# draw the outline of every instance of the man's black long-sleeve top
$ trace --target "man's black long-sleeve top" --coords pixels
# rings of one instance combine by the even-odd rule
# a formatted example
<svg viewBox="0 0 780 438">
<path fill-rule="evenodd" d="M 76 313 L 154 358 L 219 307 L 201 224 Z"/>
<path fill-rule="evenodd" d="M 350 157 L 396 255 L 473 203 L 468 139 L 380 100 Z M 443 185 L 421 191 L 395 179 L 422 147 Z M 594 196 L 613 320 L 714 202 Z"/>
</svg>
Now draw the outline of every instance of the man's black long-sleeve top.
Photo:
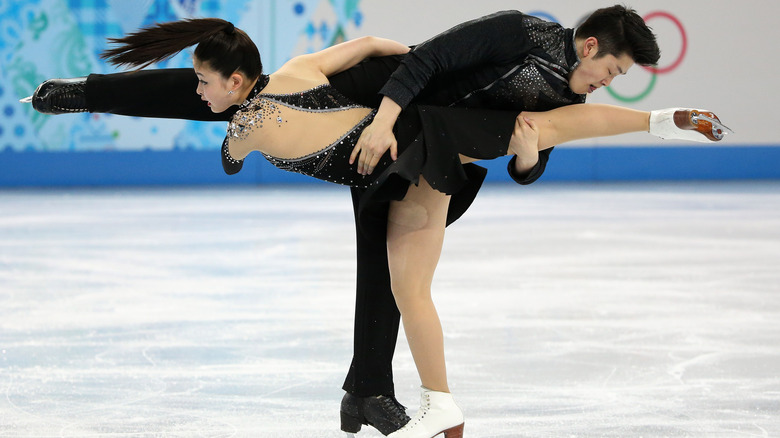
<svg viewBox="0 0 780 438">
<path fill-rule="evenodd" d="M 583 103 L 586 97 L 575 93 L 569 89 L 568 77 L 579 63 L 574 42 L 574 30 L 516 11 L 503 11 L 461 24 L 415 47 L 403 60 L 380 92 L 405 108 L 412 101 L 428 104 L 521 111 L 544 111 L 566 105 Z M 520 184 L 529 184 L 539 178 L 544 171 L 551 149 L 540 152 L 538 164 L 526 175 L 514 175 L 512 161 L 509 166 L 511 176 Z"/>
</svg>

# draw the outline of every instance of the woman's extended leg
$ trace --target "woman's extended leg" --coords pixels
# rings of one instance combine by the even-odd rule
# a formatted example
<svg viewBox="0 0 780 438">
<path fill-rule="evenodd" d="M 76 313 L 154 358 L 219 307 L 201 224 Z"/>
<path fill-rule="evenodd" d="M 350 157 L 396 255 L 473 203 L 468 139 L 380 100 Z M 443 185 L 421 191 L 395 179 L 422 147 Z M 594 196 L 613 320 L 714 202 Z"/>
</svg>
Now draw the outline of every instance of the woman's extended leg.
<svg viewBox="0 0 780 438">
<path fill-rule="evenodd" d="M 650 113 L 618 106 L 602 104 L 582 104 L 580 105 L 570 105 L 543 112 L 524 112 L 520 115 L 533 119 L 539 129 L 539 149 L 546 149 L 567 142 L 582 139 L 617 135 L 626 133 L 648 131 Z"/>
<path fill-rule="evenodd" d="M 543 112 L 524 112 L 520 114 L 534 120 L 540 129 L 539 144 L 540 150 L 570 141 L 589 138 L 602 137 L 634 132 L 647 132 L 663 138 L 672 138 L 704 142 L 720 140 L 728 130 L 710 111 L 674 108 L 649 112 L 605 104 L 582 104 L 566 106 Z"/>
</svg>

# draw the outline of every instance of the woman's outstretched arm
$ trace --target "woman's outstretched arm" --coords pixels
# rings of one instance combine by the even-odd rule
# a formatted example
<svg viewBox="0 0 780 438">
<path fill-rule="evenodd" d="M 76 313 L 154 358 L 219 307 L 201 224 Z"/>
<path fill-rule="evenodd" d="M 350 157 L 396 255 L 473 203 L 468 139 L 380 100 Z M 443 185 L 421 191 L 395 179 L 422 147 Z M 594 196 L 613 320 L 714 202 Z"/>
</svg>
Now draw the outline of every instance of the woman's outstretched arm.
<svg viewBox="0 0 780 438">
<path fill-rule="evenodd" d="M 330 76 L 346 70 L 356 65 L 365 59 L 371 57 L 398 55 L 409 52 L 410 48 L 396 41 L 372 36 L 366 36 L 335 45 L 315 53 L 295 57 L 279 69 L 280 72 L 292 68 L 298 73 L 306 70 L 310 70 L 324 76 Z"/>
</svg>

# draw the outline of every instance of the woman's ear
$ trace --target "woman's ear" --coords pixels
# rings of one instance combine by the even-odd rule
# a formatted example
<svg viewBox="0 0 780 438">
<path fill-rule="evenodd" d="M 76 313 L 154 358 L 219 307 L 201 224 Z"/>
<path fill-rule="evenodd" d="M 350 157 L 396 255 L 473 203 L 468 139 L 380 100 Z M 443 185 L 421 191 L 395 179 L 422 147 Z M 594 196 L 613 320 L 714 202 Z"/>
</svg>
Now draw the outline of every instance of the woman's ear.
<svg viewBox="0 0 780 438">
<path fill-rule="evenodd" d="M 232 91 L 237 91 L 243 86 L 245 78 L 241 74 L 237 73 L 233 73 L 230 77 L 228 82 L 229 88 Z"/>
</svg>

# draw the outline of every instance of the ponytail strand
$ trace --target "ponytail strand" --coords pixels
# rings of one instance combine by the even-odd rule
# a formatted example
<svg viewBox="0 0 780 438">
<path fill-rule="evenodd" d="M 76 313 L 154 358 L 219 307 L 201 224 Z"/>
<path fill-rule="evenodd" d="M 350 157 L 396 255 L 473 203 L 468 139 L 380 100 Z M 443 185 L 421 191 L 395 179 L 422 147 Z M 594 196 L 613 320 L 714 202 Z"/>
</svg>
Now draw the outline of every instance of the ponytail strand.
<svg viewBox="0 0 780 438">
<path fill-rule="evenodd" d="M 109 42 L 118 46 L 103 51 L 100 56 L 112 65 L 145 68 L 152 64 L 171 58 L 186 48 L 196 45 L 195 55 L 201 62 L 205 62 L 226 78 L 238 70 L 251 79 L 257 79 L 262 73 L 262 65 L 257 48 L 245 32 L 234 27 L 233 23 L 217 18 L 202 18 L 200 19 L 186 19 L 178 21 L 158 24 L 145 28 L 121 38 L 110 38 Z"/>
</svg>

